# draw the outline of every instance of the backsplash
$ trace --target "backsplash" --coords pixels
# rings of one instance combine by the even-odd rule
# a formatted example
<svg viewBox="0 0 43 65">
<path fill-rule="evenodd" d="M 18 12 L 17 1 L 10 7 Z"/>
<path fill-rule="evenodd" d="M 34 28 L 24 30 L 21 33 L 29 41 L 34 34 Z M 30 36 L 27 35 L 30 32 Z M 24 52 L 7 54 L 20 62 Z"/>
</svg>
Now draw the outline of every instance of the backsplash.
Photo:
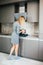
<svg viewBox="0 0 43 65">
<path fill-rule="evenodd" d="M 1 33 L 2 34 L 11 34 L 13 29 L 12 30 L 13 24 L 1 24 L 1 28 L 0 26 L 1 30 L 0 34 Z M 28 22 L 26 22 L 26 27 L 24 25 L 24 28 L 26 28 L 26 34 L 27 33 L 30 35 L 34 34 L 34 23 Z"/>
<path fill-rule="evenodd" d="M 27 32 L 29 35 L 33 35 L 38 36 L 39 34 L 39 23 L 37 22 L 33 23 L 35 22 L 27 22 L 26 25 L 27 25 L 26 30 L 27 28 Z"/>
<path fill-rule="evenodd" d="M 28 22 L 26 22 L 26 28 L 27 32 L 29 35 L 33 35 L 34 33 L 34 23 Z"/>
<path fill-rule="evenodd" d="M 39 22 L 35 22 L 34 25 L 34 33 L 39 33 Z"/>
<path fill-rule="evenodd" d="M 12 29 L 13 25 L 11 24 L 1 24 L 1 34 L 7 34 L 8 35 L 12 33 Z"/>
</svg>

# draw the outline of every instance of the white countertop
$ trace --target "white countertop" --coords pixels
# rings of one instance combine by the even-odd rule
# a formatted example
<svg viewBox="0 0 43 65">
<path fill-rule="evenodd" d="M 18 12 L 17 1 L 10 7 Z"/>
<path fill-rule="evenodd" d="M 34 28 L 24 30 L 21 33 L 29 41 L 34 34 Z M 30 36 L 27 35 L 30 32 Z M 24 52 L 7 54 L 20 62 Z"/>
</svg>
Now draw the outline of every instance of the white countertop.
<svg viewBox="0 0 43 65">
<path fill-rule="evenodd" d="M 0 37 L 2 37 L 11 38 L 11 36 L 9 35 L 0 35 Z"/>
<path fill-rule="evenodd" d="M 39 40 L 39 38 L 30 36 L 26 36 L 28 37 L 20 37 L 20 39 L 32 40 Z"/>
<path fill-rule="evenodd" d="M 20 39 L 32 40 L 43 41 L 43 39 L 39 39 L 38 37 L 28 36 L 26 37 L 20 37 Z M 0 35 L 0 37 L 11 38 L 11 35 Z"/>
</svg>

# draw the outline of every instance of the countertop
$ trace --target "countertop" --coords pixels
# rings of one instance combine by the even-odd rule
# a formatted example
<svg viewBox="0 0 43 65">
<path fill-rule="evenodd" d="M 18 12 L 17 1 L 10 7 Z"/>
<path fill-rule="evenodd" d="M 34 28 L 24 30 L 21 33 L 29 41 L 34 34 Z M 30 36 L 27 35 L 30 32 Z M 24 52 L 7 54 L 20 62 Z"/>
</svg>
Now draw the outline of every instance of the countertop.
<svg viewBox="0 0 43 65">
<path fill-rule="evenodd" d="M 20 39 L 32 40 L 43 41 L 43 39 L 41 39 L 37 37 L 32 36 L 28 36 L 26 37 L 20 37 Z M 0 35 L 0 37 L 9 38 L 11 38 L 11 35 Z"/>
</svg>

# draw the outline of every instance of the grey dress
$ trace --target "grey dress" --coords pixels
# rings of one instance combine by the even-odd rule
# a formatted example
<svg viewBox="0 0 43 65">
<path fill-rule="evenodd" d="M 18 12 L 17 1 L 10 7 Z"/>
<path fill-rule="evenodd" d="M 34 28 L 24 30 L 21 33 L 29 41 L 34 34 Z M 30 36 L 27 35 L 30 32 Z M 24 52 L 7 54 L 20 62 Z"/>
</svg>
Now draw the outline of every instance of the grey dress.
<svg viewBox="0 0 43 65">
<path fill-rule="evenodd" d="M 20 25 L 18 22 L 15 22 L 13 25 L 13 31 L 11 37 L 11 43 L 14 44 L 19 44 L 19 37 Z"/>
</svg>

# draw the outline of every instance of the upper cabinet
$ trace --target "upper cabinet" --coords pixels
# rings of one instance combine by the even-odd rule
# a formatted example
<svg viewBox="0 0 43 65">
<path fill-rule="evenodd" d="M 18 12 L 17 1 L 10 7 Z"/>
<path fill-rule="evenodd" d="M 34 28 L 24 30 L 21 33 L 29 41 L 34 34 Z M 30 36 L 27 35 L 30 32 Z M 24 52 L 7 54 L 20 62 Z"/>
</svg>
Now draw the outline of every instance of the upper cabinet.
<svg viewBox="0 0 43 65">
<path fill-rule="evenodd" d="M 17 3 L 22 2 L 27 2 L 29 0 L 0 0 L 0 5 L 8 4 L 13 3 L 19 2 Z"/>
<path fill-rule="evenodd" d="M 1 18 L 0 22 L 2 23 L 3 22 L 7 22 L 11 23 L 14 22 L 14 5 L 3 5 L 5 6 L 1 6 L 0 11 L 1 9 Z"/>
<path fill-rule="evenodd" d="M 39 20 L 39 3 L 37 2 L 28 2 L 27 5 L 27 7 L 28 19 L 29 22 L 38 22 Z"/>
<path fill-rule="evenodd" d="M 39 3 L 37 2 L 31 2 L 23 3 L 25 2 L 21 3 L 17 3 L 13 4 L 3 5 L 0 7 L 0 22 L 3 23 L 1 22 L 5 22 L 9 23 L 7 22 L 11 23 L 14 22 L 14 14 L 17 13 L 25 12 L 23 13 L 27 12 L 28 13 L 27 18 L 28 21 L 31 22 L 38 22 L 39 20 Z"/>
</svg>

